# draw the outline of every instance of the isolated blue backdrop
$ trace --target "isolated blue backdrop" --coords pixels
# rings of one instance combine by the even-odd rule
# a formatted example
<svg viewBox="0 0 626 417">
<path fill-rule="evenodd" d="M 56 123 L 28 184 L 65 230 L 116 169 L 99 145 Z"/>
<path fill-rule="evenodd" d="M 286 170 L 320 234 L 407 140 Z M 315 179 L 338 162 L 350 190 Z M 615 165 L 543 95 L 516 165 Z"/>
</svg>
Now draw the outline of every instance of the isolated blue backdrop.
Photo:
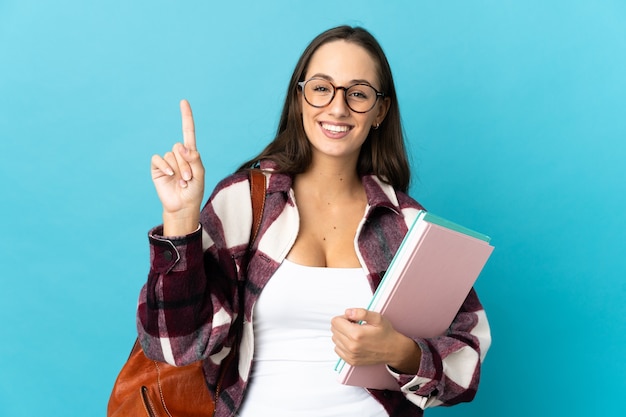
<svg viewBox="0 0 626 417">
<path fill-rule="evenodd" d="M 0 126 L 1 270 L 0 416 L 103 416 L 110 390 L 134 340 L 134 312 L 137 294 L 148 272 L 147 229 L 160 222 L 160 209 L 148 174 L 151 154 L 164 152 L 180 138 L 179 99 L 189 98 L 195 112 L 199 145 L 207 167 L 208 188 L 260 149 L 273 135 L 290 73 L 304 46 L 319 32 L 337 24 L 364 25 L 381 41 L 393 67 L 414 168 L 412 194 L 432 211 L 491 235 L 496 249 L 477 285 L 492 325 L 494 343 L 485 363 L 481 388 L 475 402 L 427 413 L 434 416 L 625 416 L 626 334 L 625 173 L 626 137 L 626 3 L 622 1 L 319 1 L 78 1 L 0 0 Z"/>
</svg>

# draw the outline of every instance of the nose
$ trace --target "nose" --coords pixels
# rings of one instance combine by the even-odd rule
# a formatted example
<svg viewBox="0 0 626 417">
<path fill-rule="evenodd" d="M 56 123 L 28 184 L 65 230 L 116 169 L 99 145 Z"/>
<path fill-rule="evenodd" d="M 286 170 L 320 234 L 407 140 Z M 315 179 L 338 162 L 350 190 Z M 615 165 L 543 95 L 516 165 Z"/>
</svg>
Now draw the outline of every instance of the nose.
<svg viewBox="0 0 626 417">
<path fill-rule="evenodd" d="M 347 104 L 346 95 L 347 91 L 345 87 L 335 87 L 335 94 L 330 103 L 328 104 L 329 114 L 333 115 L 337 117 L 345 117 L 349 115 L 350 109 Z M 343 90 L 341 94 L 339 90 Z"/>
</svg>

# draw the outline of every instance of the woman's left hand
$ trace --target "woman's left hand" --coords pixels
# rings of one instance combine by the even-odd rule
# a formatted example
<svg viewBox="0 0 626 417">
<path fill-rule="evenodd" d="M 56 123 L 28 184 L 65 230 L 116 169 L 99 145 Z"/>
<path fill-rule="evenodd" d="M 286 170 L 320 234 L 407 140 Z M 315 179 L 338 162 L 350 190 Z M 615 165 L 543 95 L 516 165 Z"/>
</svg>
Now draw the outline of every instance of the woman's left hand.
<svg viewBox="0 0 626 417">
<path fill-rule="evenodd" d="M 359 308 L 347 309 L 343 316 L 334 317 L 331 322 L 332 339 L 335 345 L 335 352 L 348 363 L 356 366 L 379 364 L 386 364 L 399 371 L 406 374 L 416 374 L 419 368 L 421 352 L 417 344 L 411 339 L 396 331 L 388 320 L 378 313 Z"/>
</svg>

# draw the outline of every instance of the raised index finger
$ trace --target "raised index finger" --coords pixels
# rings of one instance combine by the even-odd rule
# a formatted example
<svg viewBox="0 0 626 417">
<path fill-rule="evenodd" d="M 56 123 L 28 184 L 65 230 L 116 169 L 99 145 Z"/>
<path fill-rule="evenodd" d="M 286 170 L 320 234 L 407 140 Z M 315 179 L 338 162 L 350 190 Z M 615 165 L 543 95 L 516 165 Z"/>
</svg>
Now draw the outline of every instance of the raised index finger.
<svg viewBox="0 0 626 417">
<path fill-rule="evenodd" d="M 192 111 L 189 102 L 186 100 L 181 100 L 180 104 L 180 108 L 182 121 L 183 141 L 186 148 L 193 151 L 197 150 L 196 146 L 195 129 Z"/>
</svg>

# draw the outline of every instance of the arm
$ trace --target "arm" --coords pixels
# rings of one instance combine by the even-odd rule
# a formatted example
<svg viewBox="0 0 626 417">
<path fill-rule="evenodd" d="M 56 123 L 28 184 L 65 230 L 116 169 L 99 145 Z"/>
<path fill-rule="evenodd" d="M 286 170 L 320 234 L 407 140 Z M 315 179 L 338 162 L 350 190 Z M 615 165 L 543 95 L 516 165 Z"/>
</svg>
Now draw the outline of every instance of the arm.
<svg viewBox="0 0 626 417">
<path fill-rule="evenodd" d="M 440 405 L 451 405 L 473 399 L 478 386 L 481 364 L 491 342 L 489 327 L 485 314 L 475 292 L 471 290 L 446 334 L 435 338 L 426 339 L 420 338 L 411 339 L 395 331 L 389 322 L 379 314 L 361 309 L 349 309 L 344 316 L 334 318 L 332 323 L 333 339 L 338 355 L 352 365 L 386 364 L 390 373 L 396 377 L 406 398 L 420 407 L 424 408 Z M 361 320 L 367 321 L 366 325 L 356 324 Z"/>
<path fill-rule="evenodd" d="M 163 207 L 163 226 L 152 230 L 149 237 L 151 265 L 147 282 L 141 290 L 137 313 L 137 324 L 139 339 L 145 352 L 149 357 L 178 365 L 186 364 L 219 352 L 225 340 L 232 317 L 234 295 L 229 274 L 230 261 L 222 259 L 226 256 L 217 246 L 225 240 L 219 236 L 224 232 L 213 214 L 211 198 L 202 212 L 202 228 L 200 228 L 200 209 L 204 188 L 204 169 L 196 146 L 193 119 L 189 105 L 186 101 L 181 101 L 181 109 L 184 143 L 176 143 L 170 152 L 161 157 L 157 155 L 153 156 L 151 166 L 152 178 Z"/>
<path fill-rule="evenodd" d="M 472 288 L 466 299 L 446 334 L 435 338 L 423 339 L 414 339 L 421 351 L 421 356 L 418 373 L 414 375 L 395 374 L 402 386 L 401 390 L 408 399 L 422 408 L 432 407 L 439 405 L 449 405 L 471 401 L 474 397 L 478 388 L 482 363 L 491 343 L 490 329 L 485 312 L 475 292 Z"/>
</svg>

